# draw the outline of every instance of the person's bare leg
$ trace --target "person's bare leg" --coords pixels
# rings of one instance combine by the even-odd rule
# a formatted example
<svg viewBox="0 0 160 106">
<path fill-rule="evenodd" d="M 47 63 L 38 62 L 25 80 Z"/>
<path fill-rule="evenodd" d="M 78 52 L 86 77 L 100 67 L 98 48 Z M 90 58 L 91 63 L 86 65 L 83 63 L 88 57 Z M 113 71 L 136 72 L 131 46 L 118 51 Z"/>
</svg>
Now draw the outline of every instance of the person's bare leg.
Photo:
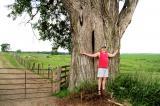
<svg viewBox="0 0 160 106">
<path fill-rule="evenodd" d="M 106 79 L 108 78 L 104 77 L 103 76 L 102 83 L 102 88 L 101 95 L 104 96 L 105 96 L 105 91 Z"/>
<path fill-rule="evenodd" d="M 102 90 L 105 90 L 105 88 L 107 77 L 103 77 L 102 84 Z"/>
<path fill-rule="evenodd" d="M 98 77 L 98 94 L 101 95 L 101 90 L 102 82 L 102 78 L 100 77 Z"/>
</svg>

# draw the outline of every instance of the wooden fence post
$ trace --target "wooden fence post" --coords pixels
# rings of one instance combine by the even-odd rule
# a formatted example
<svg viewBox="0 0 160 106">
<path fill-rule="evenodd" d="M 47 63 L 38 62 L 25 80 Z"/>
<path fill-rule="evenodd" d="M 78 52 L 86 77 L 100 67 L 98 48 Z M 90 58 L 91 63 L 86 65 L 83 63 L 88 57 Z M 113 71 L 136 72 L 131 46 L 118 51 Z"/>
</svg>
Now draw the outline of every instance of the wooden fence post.
<svg viewBox="0 0 160 106">
<path fill-rule="evenodd" d="M 35 63 L 33 63 L 31 71 L 32 70 L 33 71 L 35 67 Z"/>
<path fill-rule="evenodd" d="M 48 78 L 49 80 L 50 73 L 52 69 L 51 65 L 49 63 L 48 67 L 48 71 L 47 69 L 48 73 Z"/>
<path fill-rule="evenodd" d="M 28 60 L 28 69 L 30 69 L 30 62 Z"/>
<path fill-rule="evenodd" d="M 23 66 L 25 66 L 25 59 L 23 59 Z"/>
<path fill-rule="evenodd" d="M 27 89 L 27 85 L 26 87 L 27 83 L 26 85 L 27 78 L 26 80 L 27 76 L 26 78 L 26 69 L 25 72 L 25 99 L 27 95 L 26 96 L 27 92 L 26 93 Z"/>
<path fill-rule="evenodd" d="M 39 62 L 38 65 L 38 73 L 39 75 L 40 66 Z"/>
<path fill-rule="evenodd" d="M 41 67 L 43 70 L 43 64 L 42 62 L 42 67 Z"/>
<path fill-rule="evenodd" d="M 60 81 L 61 71 L 61 67 L 57 67 L 59 68 L 56 68 L 52 75 L 53 80 L 52 78 L 53 81 L 52 88 L 53 93 L 56 93 L 60 91 L 60 85 L 61 79 Z"/>
</svg>

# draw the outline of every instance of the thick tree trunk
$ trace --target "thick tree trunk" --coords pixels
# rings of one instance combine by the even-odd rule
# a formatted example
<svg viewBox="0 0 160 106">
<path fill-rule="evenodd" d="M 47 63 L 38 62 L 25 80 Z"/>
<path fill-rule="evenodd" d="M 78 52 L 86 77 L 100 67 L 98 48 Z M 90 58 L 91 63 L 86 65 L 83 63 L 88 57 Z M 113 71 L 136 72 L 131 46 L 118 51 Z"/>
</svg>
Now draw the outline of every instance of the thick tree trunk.
<svg viewBox="0 0 160 106">
<path fill-rule="evenodd" d="M 120 48 L 120 39 L 122 34 L 121 33 L 120 29 L 124 29 L 127 28 L 119 24 L 122 22 L 120 22 L 119 11 L 119 2 L 116 0 L 64 0 L 64 3 L 70 15 L 72 30 L 72 44 L 73 44 L 71 68 L 70 73 L 70 80 L 69 87 L 71 91 L 75 86 L 78 86 L 81 82 L 86 81 L 91 81 L 95 79 L 96 78 L 97 68 L 97 59 L 95 59 L 88 57 L 80 55 L 80 52 L 84 52 L 93 53 L 97 52 L 100 50 L 101 46 L 106 45 L 108 49 L 108 52 L 113 53 L 114 51 L 115 50 Z M 119 58 L 120 54 L 115 57 L 110 59 L 109 68 L 112 77 L 113 79 L 117 72 L 118 74 L 119 68 Z M 126 21 L 125 26 L 130 23 Z M 123 17 L 127 15 L 122 15 Z M 134 0 L 132 1 L 136 1 L 138 0 Z M 132 16 L 133 12 L 132 14 L 129 16 Z"/>
</svg>

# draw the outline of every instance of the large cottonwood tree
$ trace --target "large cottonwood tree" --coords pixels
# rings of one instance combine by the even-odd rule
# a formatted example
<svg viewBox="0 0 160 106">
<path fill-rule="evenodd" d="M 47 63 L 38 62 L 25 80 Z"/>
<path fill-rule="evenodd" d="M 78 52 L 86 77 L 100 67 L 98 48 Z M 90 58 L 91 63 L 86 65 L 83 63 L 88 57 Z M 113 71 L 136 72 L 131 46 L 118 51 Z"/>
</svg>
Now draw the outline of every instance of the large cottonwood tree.
<svg viewBox="0 0 160 106">
<path fill-rule="evenodd" d="M 72 89 L 76 86 L 78 86 L 81 82 L 86 81 L 93 81 L 96 77 L 97 63 L 97 59 L 88 58 L 88 57 L 80 55 L 80 52 L 84 52 L 83 51 L 91 53 L 97 52 L 101 46 L 106 45 L 109 52 L 113 52 L 117 49 L 120 49 L 120 41 L 124 32 L 130 23 L 134 12 L 138 2 L 138 0 L 15 0 L 15 3 L 9 6 L 12 10 L 10 16 L 15 18 L 23 13 L 23 12 L 27 12 L 32 20 L 38 13 L 39 17 L 38 22 L 33 27 L 38 29 L 40 33 L 41 39 L 46 40 L 46 39 L 53 40 L 58 46 L 70 48 L 70 38 L 72 38 L 72 59 L 71 64 L 70 77 L 69 88 Z M 118 73 L 119 69 L 119 54 L 115 58 L 111 58 L 110 61 L 109 69 L 113 77 Z M 119 11 L 119 6 L 120 1 L 124 2 L 123 8 Z M 62 19 L 62 15 L 67 18 Z"/>
<path fill-rule="evenodd" d="M 84 56 L 80 55 L 80 52 L 84 52 L 83 51 L 91 53 L 97 52 L 101 47 L 101 46 L 106 45 L 109 52 L 115 52 L 113 51 L 120 48 L 120 41 L 122 37 L 123 34 L 130 23 L 134 12 L 138 2 L 138 0 L 123 0 L 124 2 L 123 8 L 119 11 L 119 5 L 120 1 L 118 0 L 63 0 L 63 2 L 70 16 L 71 23 L 71 27 L 72 45 L 73 46 L 72 53 L 72 58 L 70 75 L 70 79 L 69 88 L 72 89 L 76 86 L 77 86 L 83 81 L 90 81 L 94 80 L 96 74 L 95 73 L 97 69 L 97 63 L 96 59 L 89 58 Z M 118 74 L 119 68 L 119 55 L 118 55 L 114 58 L 110 59 L 110 63 L 109 68 L 111 74 L 113 78 L 117 72 Z"/>
</svg>

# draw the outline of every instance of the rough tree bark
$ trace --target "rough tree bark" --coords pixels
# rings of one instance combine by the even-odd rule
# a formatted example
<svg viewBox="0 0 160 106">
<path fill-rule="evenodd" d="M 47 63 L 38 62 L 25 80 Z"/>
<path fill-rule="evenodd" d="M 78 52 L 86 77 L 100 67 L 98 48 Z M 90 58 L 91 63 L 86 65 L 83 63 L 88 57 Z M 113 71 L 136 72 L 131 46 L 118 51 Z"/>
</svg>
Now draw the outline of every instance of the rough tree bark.
<svg viewBox="0 0 160 106">
<path fill-rule="evenodd" d="M 139 0 L 125 0 L 124 6 L 123 7 L 121 11 L 119 13 L 119 0 L 63 0 L 63 2 L 70 16 L 71 21 L 72 41 L 73 47 L 72 54 L 72 58 L 70 74 L 70 81 L 69 86 L 70 90 L 79 85 L 81 82 L 86 81 L 91 81 L 95 79 L 96 77 L 97 63 L 97 59 L 93 59 L 85 56 L 80 55 L 80 52 L 84 52 L 93 53 L 99 51 L 100 47 L 104 45 L 106 45 L 109 52 L 115 52 L 113 51 L 120 48 L 120 40 L 128 25 L 130 24 L 132 16 L 137 5 L 138 1 Z M 118 55 L 114 58 L 110 59 L 110 62 L 109 69 L 111 73 L 112 78 L 118 73 L 119 69 L 119 55 Z"/>
</svg>

